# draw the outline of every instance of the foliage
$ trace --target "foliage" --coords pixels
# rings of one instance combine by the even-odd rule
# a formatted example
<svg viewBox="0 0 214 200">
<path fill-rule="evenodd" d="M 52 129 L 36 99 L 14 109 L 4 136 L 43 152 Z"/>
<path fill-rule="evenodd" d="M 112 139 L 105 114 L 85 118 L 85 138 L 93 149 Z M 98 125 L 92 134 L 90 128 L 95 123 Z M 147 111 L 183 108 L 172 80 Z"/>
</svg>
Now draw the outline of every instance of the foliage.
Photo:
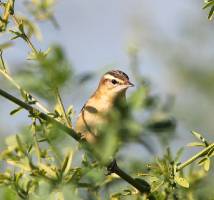
<svg viewBox="0 0 214 200">
<path fill-rule="evenodd" d="M 132 71 L 136 81 L 136 90 L 129 97 L 125 106 L 118 101 L 118 107 L 107 115 L 108 122 L 100 128 L 96 146 L 90 147 L 83 142 L 78 143 L 73 141 L 70 135 L 65 135 L 63 127 L 73 128 L 72 121 L 74 112 L 72 106 L 65 108 L 59 91 L 64 88 L 69 80 L 75 75 L 63 50 L 59 45 L 53 45 L 47 50 L 43 51 L 36 49 L 30 38 L 40 36 L 37 21 L 32 22 L 25 16 L 16 16 L 14 0 L 8 0 L 1 3 L 2 15 L 0 19 L 0 31 L 11 36 L 11 40 L 0 44 L 1 50 L 1 58 L 0 73 L 19 90 L 22 101 L 26 104 L 34 106 L 39 109 L 29 113 L 29 125 L 21 130 L 18 134 L 10 136 L 5 139 L 5 148 L 0 152 L 1 165 L 0 182 L 4 199 L 61 199 L 83 199 L 172 199 L 195 199 L 195 187 L 202 182 L 210 169 L 211 159 L 214 155 L 214 145 L 212 141 L 208 141 L 200 134 L 196 132 L 191 132 L 198 141 L 188 144 L 189 147 L 201 147 L 200 151 L 181 164 L 182 148 L 173 156 L 169 147 L 163 156 L 154 158 L 148 161 L 138 160 L 137 168 L 129 166 L 130 173 L 134 178 L 127 185 L 121 184 L 129 179 L 124 178 L 123 172 L 110 171 L 107 177 L 105 167 L 115 157 L 119 159 L 120 151 L 133 143 L 142 145 L 150 151 L 154 151 L 153 146 L 147 144 L 146 135 L 153 135 L 160 140 L 164 148 L 173 135 L 176 127 L 176 121 L 170 113 L 169 102 L 163 103 L 159 97 L 152 94 L 151 84 L 146 79 L 140 75 L 138 65 L 136 61 L 137 55 L 137 49 L 131 49 L 129 53 L 132 64 Z M 21 68 L 14 75 L 10 74 L 2 53 L 12 46 L 12 41 L 20 39 L 27 44 L 31 51 Z M 44 1 L 36 0 L 25 4 L 28 12 L 35 17 L 35 20 L 50 20 L 57 24 L 53 14 L 54 1 L 48 0 Z M 47 102 L 54 105 L 53 109 L 47 108 L 31 93 L 35 94 Z M 58 126 L 50 121 L 40 117 L 41 111 L 63 126 Z M 152 190 L 142 193 L 136 189 L 136 184 L 147 187 Z M 9 112 L 12 115 L 17 114 L 24 109 L 20 106 Z M 208 1 L 205 8 L 213 5 L 213 1 Z M 121 160 L 126 159 L 126 155 L 121 155 Z M 83 76 L 85 82 L 88 76 Z M 197 164 L 192 162 L 199 160 Z M 188 171 L 183 170 L 188 167 Z M 119 176 L 114 176 L 114 172 Z"/>
<path fill-rule="evenodd" d="M 204 9 L 205 9 L 209 8 L 210 10 L 208 15 L 208 19 L 211 20 L 212 20 L 212 19 L 214 12 L 214 1 L 212 0 L 205 0 L 205 4 L 203 8 Z"/>
</svg>

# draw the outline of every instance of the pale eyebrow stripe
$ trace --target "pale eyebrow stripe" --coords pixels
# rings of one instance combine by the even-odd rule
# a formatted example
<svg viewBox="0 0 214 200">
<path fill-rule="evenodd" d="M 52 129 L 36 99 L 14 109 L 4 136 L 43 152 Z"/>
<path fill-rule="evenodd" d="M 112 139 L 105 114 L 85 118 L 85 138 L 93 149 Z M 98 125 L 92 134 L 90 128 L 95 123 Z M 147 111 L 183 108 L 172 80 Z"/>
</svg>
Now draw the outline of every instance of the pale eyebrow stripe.
<svg viewBox="0 0 214 200">
<path fill-rule="evenodd" d="M 114 79 L 120 83 L 124 83 L 124 81 L 113 76 L 109 74 L 108 74 L 104 75 L 105 80 L 106 79 L 110 79 L 110 80 Z"/>
</svg>

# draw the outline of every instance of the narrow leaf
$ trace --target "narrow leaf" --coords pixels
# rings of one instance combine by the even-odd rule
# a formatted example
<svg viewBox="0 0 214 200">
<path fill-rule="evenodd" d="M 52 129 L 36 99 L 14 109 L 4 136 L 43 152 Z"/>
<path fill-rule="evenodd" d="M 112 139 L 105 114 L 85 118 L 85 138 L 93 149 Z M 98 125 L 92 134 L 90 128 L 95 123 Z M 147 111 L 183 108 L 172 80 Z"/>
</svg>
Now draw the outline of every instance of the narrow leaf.
<svg viewBox="0 0 214 200">
<path fill-rule="evenodd" d="M 180 148 L 177 152 L 176 155 L 175 159 L 174 159 L 176 163 L 178 162 L 183 152 L 184 148 Z"/>
<path fill-rule="evenodd" d="M 14 115 L 15 114 L 23 109 L 22 107 L 19 107 L 15 109 L 10 112 L 10 115 Z"/>
<path fill-rule="evenodd" d="M 24 146 L 19 136 L 17 134 L 16 137 L 17 144 L 19 148 L 19 149 L 22 153 L 26 153 L 25 152 Z"/>
<path fill-rule="evenodd" d="M 204 163 L 204 169 L 205 171 L 209 171 L 210 165 L 210 159 L 208 157 Z"/>
<path fill-rule="evenodd" d="M 39 163 L 38 166 L 40 169 L 40 170 L 44 170 L 49 177 L 52 178 L 56 178 L 56 173 L 51 167 L 46 165 L 42 163 Z"/>
<path fill-rule="evenodd" d="M 20 93 L 23 98 L 23 99 L 27 101 L 28 100 L 27 95 L 27 93 L 22 89 L 20 89 Z"/>
<path fill-rule="evenodd" d="M 214 148 L 212 148 L 208 153 L 207 155 L 210 157 L 214 156 Z"/>
<path fill-rule="evenodd" d="M 6 145 L 8 146 L 8 150 L 12 151 L 13 150 L 17 147 L 17 143 L 16 136 L 14 135 L 10 135 L 12 136 L 7 137 L 5 140 Z"/>
<path fill-rule="evenodd" d="M 197 139 L 201 141 L 201 138 L 204 138 L 200 135 L 202 134 L 197 133 L 199 132 L 193 131 L 192 132 L 192 133 Z"/>
<path fill-rule="evenodd" d="M 213 15 L 214 11 L 214 5 L 210 10 L 208 17 L 209 20 L 212 20 Z"/>
<path fill-rule="evenodd" d="M 30 168 L 29 163 L 28 165 L 26 161 L 26 163 L 22 163 L 17 161 L 11 160 L 6 160 L 7 163 L 17 167 L 25 171 L 31 171 L 31 166 Z"/>
<path fill-rule="evenodd" d="M 73 156 L 73 152 L 71 150 L 66 156 L 63 162 L 62 166 L 62 170 L 63 174 L 67 174 L 70 168 L 72 161 Z"/>
<path fill-rule="evenodd" d="M 213 5 L 214 5 L 214 1 L 213 1 L 206 3 L 206 5 L 202 8 L 205 9 Z"/>
<path fill-rule="evenodd" d="M 205 144 L 205 146 L 208 146 L 209 145 L 205 138 L 200 134 L 198 132 L 192 131 L 192 134 L 199 140 Z"/>
<path fill-rule="evenodd" d="M 186 188 L 189 188 L 189 182 L 184 178 L 177 176 L 175 176 L 175 182 L 179 185 Z"/>
<path fill-rule="evenodd" d="M 12 42 L 6 42 L 1 44 L 0 43 L 0 48 L 1 50 L 4 49 L 8 48 L 14 45 L 13 44 Z"/>
<path fill-rule="evenodd" d="M 186 145 L 189 147 L 197 147 L 202 146 L 200 147 L 205 147 L 204 143 L 198 142 L 192 142 Z"/>
<path fill-rule="evenodd" d="M 74 109 L 72 105 L 70 105 L 67 110 L 66 114 L 69 116 L 74 113 Z"/>
<path fill-rule="evenodd" d="M 207 157 L 205 157 L 201 159 L 198 163 L 200 165 L 201 165 L 206 161 Z"/>
</svg>

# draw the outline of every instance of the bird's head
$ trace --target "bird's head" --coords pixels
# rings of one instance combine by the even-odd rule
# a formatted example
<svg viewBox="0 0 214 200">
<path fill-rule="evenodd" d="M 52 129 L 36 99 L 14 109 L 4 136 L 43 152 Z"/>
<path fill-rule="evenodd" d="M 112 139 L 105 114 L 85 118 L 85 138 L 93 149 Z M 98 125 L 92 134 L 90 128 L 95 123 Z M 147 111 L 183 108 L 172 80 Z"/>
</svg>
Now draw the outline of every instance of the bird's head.
<svg viewBox="0 0 214 200">
<path fill-rule="evenodd" d="M 121 94 L 125 94 L 125 92 L 129 87 L 133 87 L 134 85 L 129 80 L 129 79 L 128 75 L 123 72 L 119 70 L 111 70 L 103 75 L 100 81 L 99 85 L 98 90 L 107 95 L 109 95 L 113 97 L 115 97 Z"/>
</svg>

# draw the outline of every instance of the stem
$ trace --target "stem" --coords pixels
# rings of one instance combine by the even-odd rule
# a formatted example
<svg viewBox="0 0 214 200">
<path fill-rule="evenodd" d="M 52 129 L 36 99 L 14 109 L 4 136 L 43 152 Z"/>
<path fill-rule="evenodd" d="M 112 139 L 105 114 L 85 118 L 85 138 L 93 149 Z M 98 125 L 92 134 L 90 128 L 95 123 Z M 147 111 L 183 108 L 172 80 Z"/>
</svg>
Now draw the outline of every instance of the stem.
<svg viewBox="0 0 214 200">
<path fill-rule="evenodd" d="M 37 50 L 27 35 L 25 33 L 25 38 L 27 43 L 32 50 L 33 50 L 35 54 L 38 54 L 38 51 Z"/>
<path fill-rule="evenodd" d="M 32 129 L 33 137 L 35 145 L 35 149 L 37 156 L 39 164 L 40 162 L 41 164 L 41 151 L 37 140 L 36 129 L 36 121 L 35 120 L 37 119 L 33 119 Z"/>
<path fill-rule="evenodd" d="M 196 160 L 205 154 L 211 149 L 214 148 L 214 143 L 211 144 L 207 147 L 201 151 L 199 152 L 195 155 L 183 163 L 177 166 L 177 171 L 180 171 L 181 170 Z"/>
<path fill-rule="evenodd" d="M 12 78 L 7 72 L 2 70 L 3 69 L 0 69 L 0 73 L 7 79 L 19 90 L 22 88 L 13 80 L 15 79 L 12 79 Z"/>
<path fill-rule="evenodd" d="M 35 117 L 42 119 L 46 121 L 51 122 L 58 126 L 59 128 L 63 130 L 77 141 L 80 141 L 81 139 L 80 134 L 78 134 L 72 129 L 64 125 L 58 121 L 44 113 L 24 102 L 17 98 L 13 96 L 1 89 L 0 90 L 0 95 L 6 98 L 16 104 L 30 112 L 32 114 L 37 116 Z"/>
<path fill-rule="evenodd" d="M 0 95 L 4 97 L 10 101 L 20 106 L 30 112 L 31 114 L 36 115 L 36 117 L 55 124 L 62 130 L 72 137 L 77 141 L 83 144 L 84 147 L 90 149 L 92 146 L 88 143 L 87 143 L 83 140 L 81 138 L 80 134 L 77 134 L 73 129 L 68 127 L 51 117 L 46 114 L 41 112 L 28 104 L 15 97 L 1 89 L 0 90 Z M 112 165 L 113 166 L 112 168 L 108 166 L 107 169 L 109 170 L 110 168 L 111 172 L 111 173 L 115 173 L 134 187 L 142 193 L 150 193 L 150 186 L 147 182 L 142 180 L 145 183 L 143 184 L 133 178 L 126 173 L 116 165 Z"/>
<path fill-rule="evenodd" d="M 115 175 L 116 173 L 117 175 L 125 180 L 136 188 L 142 193 L 149 193 L 150 191 L 150 184 L 149 186 L 147 182 L 144 186 L 144 184 L 141 184 L 138 182 L 133 178 L 118 167 L 117 163 L 114 170 Z"/>
<path fill-rule="evenodd" d="M 46 141 L 50 147 L 53 152 L 53 154 L 55 158 L 57 166 L 61 166 L 62 161 L 63 163 L 62 156 L 63 158 L 62 154 L 61 154 L 59 149 L 55 147 L 53 143 L 52 142 L 52 141 L 49 137 L 47 132 L 44 127 L 46 125 L 41 123 L 40 123 L 43 128 L 43 133 L 46 139 Z"/>
<path fill-rule="evenodd" d="M 72 126 L 71 122 L 68 118 L 66 114 L 66 112 L 61 98 L 58 88 L 56 88 L 55 93 L 56 91 L 56 95 L 57 101 L 60 107 L 61 112 L 63 116 L 64 120 L 65 121 L 67 126 L 71 128 L 72 128 Z"/>
<path fill-rule="evenodd" d="M 3 52 L 0 48 L 0 57 L 2 65 L 4 71 L 6 71 L 6 68 L 5 63 L 3 59 Z"/>
<path fill-rule="evenodd" d="M 11 2 L 7 1 L 9 2 L 4 3 L 6 4 L 4 11 L 4 15 L 3 13 L 2 20 L 0 21 L 0 25 L 3 30 L 7 30 L 6 29 L 8 22 L 8 20 L 10 15 L 10 11 L 12 4 L 11 6 Z"/>
<path fill-rule="evenodd" d="M 116 174 L 121 178 L 133 186 L 140 192 L 143 194 L 146 194 L 148 199 L 150 200 L 154 200 L 154 196 L 150 193 L 151 187 L 146 181 L 142 179 L 138 180 L 137 180 L 133 178 L 121 169 L 119 167 L 117 164 L 116 160 L 115 159 L 107 166 L 108 174 L 106 175 L 111 175 L 109 174 L 114 173 Z"/>
<path fill-rule="evenodd" d="M 47 108 L 45 108 L 42 104 L 38 102 L 38 100 L 26 91 L 27 90 L 22 89 L 20 85 L 18 85 L 18 84 L 9 74 L 6 68 L 5 61 L 4 63 L 3 54 L 2 56 L 3 52 L 1 50 L 0 53 L 0 57 L 3 69 L 0 69 L 0 73 L 7 79 L 19 90 L 23 90 L 23 92 L 27 94 L 29 96 L 31 96 L 32 101 L 35 101 L 35 105 L 45 112 L 46 113 L 50 113 Z"/>
<path fill-rule="evenodd" d="M 30 48 L 32 49 L 32 52 L 33 50 L 35 54 L 38 54 L 38 52 L 36 48 L 31 41 L 27 35 L 23 32 L 22 32 L 24 36 L 25 40 Z M 17 26 L 19 26 L 20 25 L 19 21 L 15 15 L 12 15 L 14 21 Z"/>
<path fill-rule="evenodd" d="M 0 73 L 7 79 L 19 90 L 23 90 L 23 92 L 27 94 L 29 96 L 31 96 L 32 101 L 35 101 L 35 105 L 45 112 L 46 113 L 50 113 L 48 109 L 44 107 L 41 103 L 39 103 L 37 99 L 27 92 L 26 90 L 22 89 L 20 85 L 18 85 L 16 81 L 4 70 L 0 69 Z"/>
</svg>

